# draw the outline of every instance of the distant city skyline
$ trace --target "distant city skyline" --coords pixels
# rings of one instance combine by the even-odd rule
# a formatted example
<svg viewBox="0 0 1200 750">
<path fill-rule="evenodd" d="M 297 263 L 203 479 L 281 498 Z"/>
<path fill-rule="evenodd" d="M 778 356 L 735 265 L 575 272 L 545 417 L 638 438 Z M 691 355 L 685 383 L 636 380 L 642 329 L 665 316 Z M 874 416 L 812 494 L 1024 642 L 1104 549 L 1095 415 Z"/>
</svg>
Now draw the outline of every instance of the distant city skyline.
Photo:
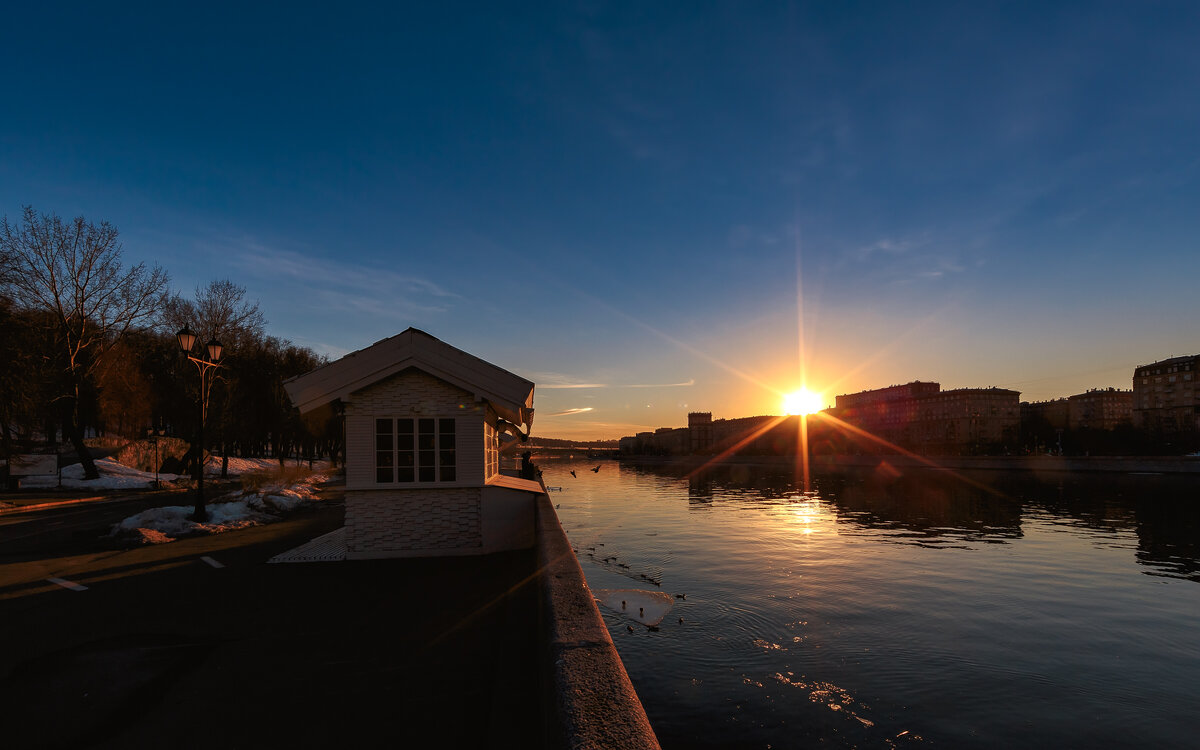
<svg viewBox="0 0 1200 750">
<path fill-rule="evenodd" d="M 614 438 L 685 421 L 690 410 L 732 416 L 782 413 L 782 396 L 805 384 L 824 398 L 924 379 L 949 388 L 1007 387 L 1029 402 L 1130 384 L 1134 366 L 1200 352 L 1195 282 L 1200 276 L 1200 51 L 1200 5 L 1171 3 L 1012 3 L 550 4 L 515 8 L 469 3 L 382 8 L 299 3 L 286 6 L 18 6 L 5 9 L 0 58 L 9 80 L 0 120 L 0 213 L 14 221 L 26 204 L 41 212 L 109 221 L 120 230 L 127 262 L 159 262 L 183 295 L 214 279 L 231 279 L 261 304 L 270 333 L 335 358 L 413 326 L 537 383 L 535 433 L 556 438 Z"/>
</svg>

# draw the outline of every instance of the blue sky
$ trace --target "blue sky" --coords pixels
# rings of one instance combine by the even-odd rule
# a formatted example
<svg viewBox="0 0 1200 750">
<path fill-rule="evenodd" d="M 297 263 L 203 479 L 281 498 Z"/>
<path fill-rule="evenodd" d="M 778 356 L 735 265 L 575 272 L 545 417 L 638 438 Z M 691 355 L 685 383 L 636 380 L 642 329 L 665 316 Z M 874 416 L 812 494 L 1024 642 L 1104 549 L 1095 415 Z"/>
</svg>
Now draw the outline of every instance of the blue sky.
<svg viewBox="0 0 1200 750">
<path fill-rule="evenodd" d="M 337 357 L 413 325 L 538 382 L 536 431 L 544 435 L 612 437 L 685 421 L 688 410 L 711 410 L 717 418 L 779 412 L 779 394 L 801 383 L 833 395 L 921 379 L 953 387 L 1005 386 L 1038 400 L 1109 386 L 1129 388 L 1133 365 L 1200 350 L 1196 285 L 1200 267 L 1200 5 L 1193 3 L 738 3 L 667 3 L 316 5 L 31 4 L 6 10 L 0 29 L 0 65 L 7 85 L 0 108 L 0 212 L 14 219 L 23 207 L 111 222 L 121 230 L 127 258 L 161 263 L 181 292 L 220 277 L 244 285 L 266 314 L 271 333 Z"/>
</svg>

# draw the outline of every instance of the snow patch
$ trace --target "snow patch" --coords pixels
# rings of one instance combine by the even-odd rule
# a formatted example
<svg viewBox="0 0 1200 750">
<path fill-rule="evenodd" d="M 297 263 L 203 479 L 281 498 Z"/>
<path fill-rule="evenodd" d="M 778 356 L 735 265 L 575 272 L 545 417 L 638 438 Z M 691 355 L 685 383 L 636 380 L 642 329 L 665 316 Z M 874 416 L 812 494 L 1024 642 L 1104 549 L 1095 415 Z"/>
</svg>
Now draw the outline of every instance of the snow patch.
<svg viewBox="0 0 1200 750">
<path fill-rule="evenodd" d="M 144 489 L 153 487 L 156 474 L 123 465 L 110 458 L 104 458 L 94 461 L 100 476 L 96 479 L 90 480 L 84 479 L 84 470 L 82 464 L 72 464 L 61 469 L 61 485 L 68 488 L 101 490 L 102 489 Z M 28 488 L 48 488 L 58 486 L 59 477 L 49 476 L 22 478 L 21 485 Z M 179 478 L 176 474 L 159 473 L 158 477 L 161 482 L 171 482 Z"/>
<path fill-rule="evenodd" d="M 284 513 L 320 501 L 320 495 L 315 485 L 326 481 L 328 477 L 322 474 L 312 474 L 292 484 L 265 487 L 259 492 L 238 491 L 229 495 L 227 500 L 208 503 L 206 507 L 208 518 L 204 523 L 197 523 L 190 518 L 194 512 L 194 506 L 172 506 L 150 509 L 129 517 L 114 525 L 111 532 L 112 536 L 140 543 L 156 543 L 190 535 L 219 533 L 279 521 Z"/>
<path fill-rule="evenodd" d="M 227 503 L 212 503 L 207 505 L 208 520 L 199 524 L 189 518 L 194 512 L 194 506 L 170 506 L 150 509 L 129 517 L 114 525 L 112 535 L 146 539 L 146 532 L 157 532 L 173 539 L 186 535 L 219 533 L 261 524 L 275 519 L 250 509 L 246 500 Z"/>
</svg>

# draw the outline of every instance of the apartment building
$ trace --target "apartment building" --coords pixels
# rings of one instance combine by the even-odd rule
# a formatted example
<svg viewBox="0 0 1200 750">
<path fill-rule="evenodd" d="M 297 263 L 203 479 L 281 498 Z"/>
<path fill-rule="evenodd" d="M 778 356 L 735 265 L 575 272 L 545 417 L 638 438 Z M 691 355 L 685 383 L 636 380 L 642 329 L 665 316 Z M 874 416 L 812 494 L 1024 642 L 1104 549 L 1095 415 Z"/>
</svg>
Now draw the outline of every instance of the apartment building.
<svg viewBox="0 0 1200 750">
<path fill-rule="evenodd" d="M 1064 430 L 1068 428 L 1070 419 L 1070 401 L 1066 398 L 1060 398 L 1045 401 L 1025 402 L 1020 403 L 1022 429 L 1029 427 L 1047 426 L 1057 430 Z"/>
<path fill-rule="evenodd" d="M 837 396 L 833 415 L 879 439 L 879 449 L 906 450 L 929 455 L 951 455 L 977 453 L 1007 446 L 1015 447 L 1019 431 L 1021 411 L 1018 391 L 998 388 L 968 388 L 941 390 L 940 383 L 916 381 L 907 384 Z"/>
<path fill-rule="evenodd" d="M 1197 376 L 1200 372 L 1200 355 L 1188 355 L 1137 366 L 1134 371 L 1132 395 L 1132 419 L 1135 426 L 1153 434 L 1168 436 L 1181 433 L 1200 433 L 1200 391 L 1197 387 Z"/>
<path fill-rule="evenodd" d="M 1110 388 L 1094 389 L 1068 397 L 1068 421 L 1071 429 L 1083 429 L 1114 430 L 1118 425 L 1130 423 L 1132 419 L 1133 399 L 1133 391 Z"/>
</svg>

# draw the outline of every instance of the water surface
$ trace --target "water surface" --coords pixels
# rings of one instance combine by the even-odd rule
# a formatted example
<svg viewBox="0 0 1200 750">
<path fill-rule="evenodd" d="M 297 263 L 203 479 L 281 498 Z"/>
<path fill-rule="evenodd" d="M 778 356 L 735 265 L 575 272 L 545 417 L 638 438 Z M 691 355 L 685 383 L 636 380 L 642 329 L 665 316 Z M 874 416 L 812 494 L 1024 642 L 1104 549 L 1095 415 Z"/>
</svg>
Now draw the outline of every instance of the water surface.
<svg viewBox="0 0 1200 750">
<path fill-rule="evenodd" d="M 1033 482 L 994 471 L 969 476 L 926 470 L 907 476 L 817 476 L 807 493 L 786 468 L 726 466 L 689 479 L 680 469 L 623 465 L 615 461 L 542 462 L 552 499 L 592 588 L 640 588 L 682 595 L 656 632 L 602 606 L 601 611 L 664 748 L 836 747 L 1195 746 L 1195 712 L 1200 703 L 1200 544 L 1197 539 L 1198 480 L 1151 476 L 1052 477 Z"/>
</svg>

